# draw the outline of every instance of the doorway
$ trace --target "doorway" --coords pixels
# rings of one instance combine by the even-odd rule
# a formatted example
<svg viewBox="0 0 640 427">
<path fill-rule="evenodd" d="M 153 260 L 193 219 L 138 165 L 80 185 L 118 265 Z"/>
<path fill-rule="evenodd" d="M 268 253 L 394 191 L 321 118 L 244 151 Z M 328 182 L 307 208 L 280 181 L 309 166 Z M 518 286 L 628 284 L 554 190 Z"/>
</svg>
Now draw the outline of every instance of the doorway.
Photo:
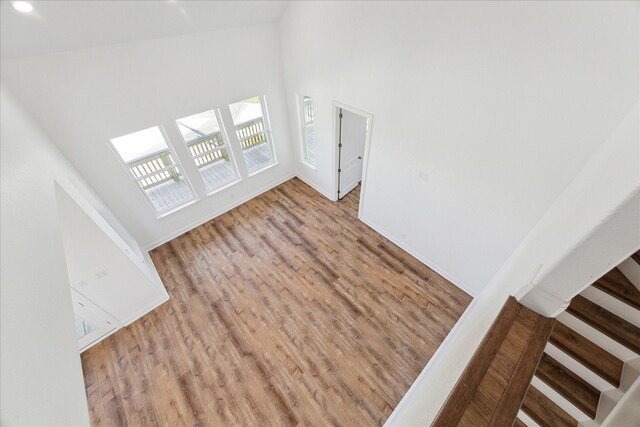
<svg viewBox="0 0 640 427">
<path fill-rule="evenodd" d="M 360 110 L 335 102 L 335 130 L 336 134 L 335 185 L 336 200 L 340 200 L 356 188 L 362 183 L 360 190 L 360 198 L 359 215 L 362 208 L 364 193 L 364 182 L 366 175 L 366 165 L 371 123 L 371 115 Z"/>
</svg>

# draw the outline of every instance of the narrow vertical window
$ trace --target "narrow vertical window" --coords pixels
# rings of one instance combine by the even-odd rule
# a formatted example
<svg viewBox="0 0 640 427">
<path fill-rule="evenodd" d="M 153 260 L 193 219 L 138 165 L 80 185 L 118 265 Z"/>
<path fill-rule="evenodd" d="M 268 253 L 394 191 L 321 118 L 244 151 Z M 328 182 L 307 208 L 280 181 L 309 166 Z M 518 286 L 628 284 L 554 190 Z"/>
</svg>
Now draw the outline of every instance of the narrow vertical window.
<svg viewBox="0 0 640 427">
<path fill-rule="evenodd" d="M 223 187 L 238 180 L 238 175 L 232 153 L 228 147 L 226 134 L 220 124 L 221 122 L 218 111 L 210 110 L 177 120 L 176 123 L 204 183 L 206 190 L 210 194 Z"/>
<path fill-rule="evenodd" d="M 313 103 L 311 97 L 303 95 L 301 108 L 302 114 L 302 151 L 303 161 L 311 166 L 315 167 L 316 163 L 316 148 L 313 131 L 314 117 Z"/>
<path fill-rule="evenodd" d="M 269 121 L 264 108 L 264 101 L 262 97 L 256 97 L 235 103 L 230 105 L 230 110 L 233 120 L 237 137 L 240 143 L 247 168 L 250 174 L 265 168 L 275 163 L 275 160 L 271 143 L 271 134 L 269 125 Z"/>
<path fill-rule="evenodd" d="M 175 156 L 170 149 L 163 133 L 158 126 L 150 128 L 113 139 L 110 142 L 139 188 L 142 190 L 158 215 L 163 214 L 179 207 L 194 199 L 194 194 L 190 184 L 182 173 Z"/>
</svg>

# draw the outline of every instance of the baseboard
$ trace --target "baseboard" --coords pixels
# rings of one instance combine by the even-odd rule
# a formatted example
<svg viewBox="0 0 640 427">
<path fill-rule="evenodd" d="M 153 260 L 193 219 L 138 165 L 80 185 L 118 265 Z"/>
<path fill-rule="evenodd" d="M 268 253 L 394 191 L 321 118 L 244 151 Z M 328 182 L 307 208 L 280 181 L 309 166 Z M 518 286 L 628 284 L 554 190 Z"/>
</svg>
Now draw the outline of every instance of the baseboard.
<svg viewBox="0 0 640 427">
<path fill-rule="evenodd" d="M 330 194 L 321 189 L 317 186 L 299 174 L 295 176 L 298 178 L 306 184 L 311 187 L 316 191 L 321 194 L 328 199 L 332 201 L 336 201 L 336 198 L 331 196 Z"/>
<path fill-rule="evenodd" d="M 475 299 L 476 293 L 471 291 L 469 287 L 464 284 L 463 282 L 434 263 L 422 256 L 413 248 L 409 245 L 403 242 L 391 233 L 385 230 L 385 229 L 369 219 L 363 213 L 359 219 L 380 234 L 404 250 L 440 275 Z"/>
<path fill-rule="evenodd" d="M 213 215 L 208 215 L 204 218 L 193 222 L 189 225 L 183 227 L 177 231 L 150 244 L 145 247 L 145 251 L 150 251 L 205 223 L 235 208 L 269 190 L 295 177 L 296 173 L 290 173 L 284 177 L 276 180 L 245 196 L 240 198 L 218 210 Z"/>
</svg>

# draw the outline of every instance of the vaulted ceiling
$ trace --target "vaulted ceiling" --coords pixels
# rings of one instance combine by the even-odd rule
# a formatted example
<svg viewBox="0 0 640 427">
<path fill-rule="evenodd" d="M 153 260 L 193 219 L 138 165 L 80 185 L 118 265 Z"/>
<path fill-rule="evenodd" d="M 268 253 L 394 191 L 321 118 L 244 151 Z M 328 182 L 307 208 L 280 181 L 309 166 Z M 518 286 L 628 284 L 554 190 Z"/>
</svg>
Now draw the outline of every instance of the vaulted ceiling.
<svg viewBox="0 0 640 427">
<path fill-rule="evenodd" d="M 175 36 L 234 27 L 266 24 L 277 22 L 287 5 L 287 1 L 200 1 L 178 0 L 130 0 L 126 1 L 106 0 L 81 1 L 75 0 L 51 0 L 29 1 L 33 6 L 33 12 L 20 13 L 12 7 L 12 2 L 3 0 L 0 7 L 0 50 L 2 60 L 119 43 Z"/>
</svg>

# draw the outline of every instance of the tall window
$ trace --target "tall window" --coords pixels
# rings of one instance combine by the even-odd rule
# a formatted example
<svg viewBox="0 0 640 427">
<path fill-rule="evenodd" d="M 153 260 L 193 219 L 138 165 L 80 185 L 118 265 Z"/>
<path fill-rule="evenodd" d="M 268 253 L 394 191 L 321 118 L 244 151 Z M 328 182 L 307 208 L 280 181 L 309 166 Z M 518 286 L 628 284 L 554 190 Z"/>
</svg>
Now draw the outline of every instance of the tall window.
<svg viewBox="0 0 640 427">
<path fill-rule="evenodd" d="M 303 161 L 315 167 L 316 163 L 316 147 L 313 133 L 314 113 L 312 99 L 308 96 L 303 96 L 301 108 L 302 114 L 302 151 Z"/>
<path fill-rule="evenodd" d="M 228 147 L 225 134 L 220 124 L 219 111 L 210 110 L 177 120 L 176 122 L 184 140 L 203 180 L 207 192 L 211 193 L 237 180 L 238 176 L 232 154 Z"/>
<path fill-rule="evenodd" d="M 262 97 L 255 97 L 229 105 L 233 120 L 237 137 L 240 143 L 247 168 L 250 174 L 260 170 L 276 162 L 271 144 L 271 135 L 268 118 L 264 108 L 264 101 Z"/>
<path fill-rule="evenodd" d="M 158 126 L 150 128 L 113 139 L 110 142 L 139 188 L 143 191 L 157 214 L 166 213 L 194 199 L 194 193 L 189 183 L 182 173 L 175 156 L 170 149 L 162 131 Z"/>
</svg>

